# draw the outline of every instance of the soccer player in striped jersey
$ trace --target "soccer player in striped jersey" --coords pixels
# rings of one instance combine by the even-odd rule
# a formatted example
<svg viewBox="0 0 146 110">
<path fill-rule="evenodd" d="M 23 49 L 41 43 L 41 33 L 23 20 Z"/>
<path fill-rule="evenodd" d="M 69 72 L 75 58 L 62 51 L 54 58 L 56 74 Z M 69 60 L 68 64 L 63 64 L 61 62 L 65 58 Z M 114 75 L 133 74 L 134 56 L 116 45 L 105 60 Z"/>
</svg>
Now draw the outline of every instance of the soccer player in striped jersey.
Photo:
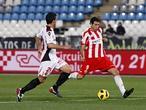
<svg viewBox="0 0 146 110">
<path fill-rule="evenodd" d="M 44 82 L 49 74 L 54 70 L 52 69 L 58 69 L 62 71 L 62 72 L 59 77 L 55 84 L 49 89 L 49 93 L 50 92 L 54 94 L 59 97 L 61 97 L 58 90 L 59 86 L 60 86 L 67 80 L 69 75 L 71 72 L 71 67 L 62 59 L 57 57 L 56 54 L 56 49 L 69 49 L 72 47 L 70 46 L 66 46 L 58 45 L 56 41 L 56 37 L 54 31 L 55 25 L 56 27 L 56 14 L 52 12 L 51 12 L 46 15 L 46 20 L 47 24 L 46 27 L 42 28 L 42 30 L 36 36 L 36 42 L 38 50 L 38 53 L 40 57 L 40 62 L 41 60 L 40 66 L 38 72 L 38 77 L 30 81 L 28 84 L 21 88 L 17 88 L 16 93 L 17 91 L 17 99 L 19 103 L 21 101 L 24 94 L 25 93 L 30 90 L 34 89 L 37 86 Z M 43 43 L 43 48 L 42 46 Z"/>
<path fill-rule="evenodd" d="M 122 80 L 119 74 L 119 72 L 118 70 L 112 62 L 107 58 L 103 45 L 103 40 L 107 40 L 104 38 L 103 39 L 102 33 L 103 31 L 101 27 L 101 21 L 100 19 L 96 17 L 92 17 L 90 21 L 90 24 L 91 26 L 83 32 L 82 36 L 81 45 L 81 51 L 82 65 L 79 72 L 75 72 L 72 74 L 70 74 L 69 78 L 71 78 L 82 79 L 88 72 L 96 70 L 106 71 L 112 74 L 114 78 L 115 82 L 119 89 L 123 97 L 126 98 L 134 91 L 134 88 L 129 89 L 131 90 L 126 90 Z"/>
</svg>

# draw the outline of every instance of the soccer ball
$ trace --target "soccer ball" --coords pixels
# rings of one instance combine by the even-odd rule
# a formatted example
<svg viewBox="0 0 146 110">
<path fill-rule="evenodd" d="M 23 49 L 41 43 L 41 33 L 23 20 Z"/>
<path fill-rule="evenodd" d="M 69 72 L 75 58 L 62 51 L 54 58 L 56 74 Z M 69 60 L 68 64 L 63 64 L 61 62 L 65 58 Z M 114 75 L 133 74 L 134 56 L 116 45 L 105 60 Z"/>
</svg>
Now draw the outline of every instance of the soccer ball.
<svg viewBox="0 0 146 110">
<path fill-rule="evenodd" d="M 104 89 L 100 89 L 97 93 L 98 98 L 101 100 L 107 100 L 109 98 L 109 94 L 108 90 Z"/>
</svg>

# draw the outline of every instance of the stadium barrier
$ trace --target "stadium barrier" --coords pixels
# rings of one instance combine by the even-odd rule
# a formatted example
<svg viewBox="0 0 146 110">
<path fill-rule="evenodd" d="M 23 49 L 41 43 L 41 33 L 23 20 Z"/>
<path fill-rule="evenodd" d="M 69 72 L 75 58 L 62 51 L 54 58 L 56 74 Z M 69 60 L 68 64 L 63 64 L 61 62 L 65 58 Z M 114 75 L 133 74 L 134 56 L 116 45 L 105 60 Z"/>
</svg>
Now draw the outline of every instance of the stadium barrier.
<svg viewBox="0 0 146 110">
<path fill-rule="evenodd" d="M 37 55 L 37 51 L 35 50 L 0 50 L 0 73 L 11 74 L 18 74 L 23 73 L 28 74 L 32 73 L 36 74 L 39 66 L 40 62 Z M 146 50 L 107 50 L 106 52 L 109 59 L 113 62 L 123 75 L 146 75 Z M 57 55 L 68 62 L 71 66 L 73 71 L 79 71 L 80 65 L 81 67 L 80 55 L 80 51 L 78 50 L 61 50 L 57 52 Z M 91 74 L 104 74 L 106 73 L 100 72 L 98 70 L 90 73 Z M 54 71 L 54 73 L 59 73 L 56 71 Z"/>
</svg>

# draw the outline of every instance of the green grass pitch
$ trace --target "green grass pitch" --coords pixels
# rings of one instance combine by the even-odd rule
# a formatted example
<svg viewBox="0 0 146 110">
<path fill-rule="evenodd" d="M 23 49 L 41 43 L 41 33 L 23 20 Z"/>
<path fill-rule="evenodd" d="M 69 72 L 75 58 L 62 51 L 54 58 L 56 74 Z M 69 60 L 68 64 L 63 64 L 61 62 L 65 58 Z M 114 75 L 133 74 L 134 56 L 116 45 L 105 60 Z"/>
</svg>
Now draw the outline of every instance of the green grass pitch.
<svg viewBox="0 0 146 110">
<path fill-rule="evenodd" d="M 44 84 L 43 84 L 39 86 L 33 90 L 26 93 L 24 98 L 22 102 L 18 103 L 17 101 L 16 103 L 16 96 L 15 91 L 17 87 L 22 87 L 32 79 L 36 77 L 36 75 L 15 75 L 1 74 L 0 77 L 0 110 L 145 110 L 146 108 L 146 76 L 122 76 L 124 82 L 126 87 L 129 88 L 134 87 L 135 89 L 134 93 L 129 97 L 130 98 L 124 99 L 122 98 L 118 89 L 115 84 L 113 79 L 112 76 L 87 76 L 82 80 L 68 80 L 60 89 L 61 94 L 62 92 L 63 98 L 58 98 L 48 92 L 48 88 L 55 82 L 58 77 L 58 75 L 50 75 Z M 105 101 L 101 101 L 97 98 L 96 94 L 98 90 L 103 88 L 106 89 L 110 92 L 110 97 L 109 99 Z"/>
</svg>

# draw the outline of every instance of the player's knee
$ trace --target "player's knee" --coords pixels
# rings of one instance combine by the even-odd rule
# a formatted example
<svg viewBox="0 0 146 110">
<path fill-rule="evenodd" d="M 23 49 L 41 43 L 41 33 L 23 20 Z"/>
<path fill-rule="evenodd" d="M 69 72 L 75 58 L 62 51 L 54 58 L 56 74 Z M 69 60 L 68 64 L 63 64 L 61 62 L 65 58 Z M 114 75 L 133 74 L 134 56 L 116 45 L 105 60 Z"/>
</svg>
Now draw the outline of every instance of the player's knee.
<svg viewBox="0 0 146 110">
<path fill-rule="evenodd" d="M 46 79 L 46 77 L 40 76 L 38 76 L 38 78 L 40 82 L 40 83 L 44 83 Z"/>
<path fill-rule="evenodd" d="M 113 75 L 119 75 L 119 70 L 115 68 L 113 71 Z"/>
<path fill-rule="evenodd" d="M 63 72 L 70 73 L 71 73 L 72 70 L 71 67 L 72 66 L 66 65 L 59 70 L 62 70 Z"/>
<path fill-rule="evenodd" d="M 119 70 L 115 68 L 112 68 L 107 71 L 111 73 L 111 74 L 115 76 L 115 75 L 119 75 Z"/>
<path fill-rule="evenodd" d="M 72 71 L 70 66 L 69 65 L 66 69 L 66 73 L 71 73 L 71 71 Z"/>
</svg>

